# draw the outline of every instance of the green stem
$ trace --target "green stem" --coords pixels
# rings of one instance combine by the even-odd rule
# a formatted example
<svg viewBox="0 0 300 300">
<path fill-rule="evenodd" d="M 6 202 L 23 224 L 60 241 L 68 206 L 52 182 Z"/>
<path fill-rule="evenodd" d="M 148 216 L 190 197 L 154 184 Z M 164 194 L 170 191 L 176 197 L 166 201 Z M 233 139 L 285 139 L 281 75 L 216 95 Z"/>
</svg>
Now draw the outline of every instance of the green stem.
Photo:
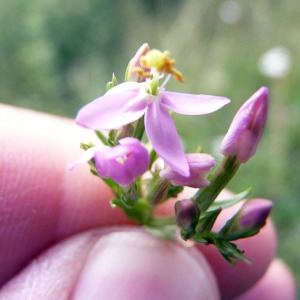
<svg viewBox="0 0 300 300">
<path fill-rule="evenodd" d="M 150 161 L 148 169 L 151 170 L 153 164 L 157 158 L 158 157 L 156 152 L 153 148 L 150 152 Z"/>
<path fill-rule="evenodd" d="M 214 201 L 219 194 L 226 186 L 233 177 L 239 168 L 240 164 L 236 159 L 236 157 L 224 157 L 223 159 L 217 167 L 213 172 L 208 178 L 210 181 L 210 185 L 203 189 L 198 190 L 196 194 L 194 195 L 193 199 L 198 206 L 201 212 L 206 211 L 209 207 Z"/>
</svg>

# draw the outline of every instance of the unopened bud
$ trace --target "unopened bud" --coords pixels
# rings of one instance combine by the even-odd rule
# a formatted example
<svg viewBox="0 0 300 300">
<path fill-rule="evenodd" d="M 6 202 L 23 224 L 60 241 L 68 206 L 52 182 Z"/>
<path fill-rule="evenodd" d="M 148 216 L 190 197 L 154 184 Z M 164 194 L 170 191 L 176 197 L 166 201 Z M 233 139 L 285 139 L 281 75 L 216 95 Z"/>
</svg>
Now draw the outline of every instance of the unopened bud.
<svg viewBox="0 0 300 300">
<path fill-rule="evenodd" d="M 258 233 L 261 228 L 266 224 L 266 221 L 273 206 L 273 204 L 270 200 L 262 199 L 255 199 L 245 203 L 237 213 L 229 220 L 226 223 L 219 233 L 219 236 L 229 241 L 247 237 L 252 236 Z"/>
<path fill-rule="evenodd" d="M 190 234 L 194 229 L 196 224 L 197 224 L 199 218 L 200 212 L 196 205 L 192 199 L 182 199 L 184 200 L 177 201 L 175 204 L 175 208 L 176 220 L 179 227 L 183 230 L 182 233 L 184 239 L 188 238 Z"/>
<path fill-rule="evenodd" d="M 240 212 L 240 216 L 238 222 L 240 227 L 245 228 L 250 227 L 259 229 L 263 227 L 265 225 L 267 217 L 268 217 L 271 210 L 273 206 L 273 204 L 270 200 L 262 199 L 254 199 L 244 204 Z"/>
<path fill-rule="evenodd" d="M 235 116 L 231 124 L 229 129 L 222 142 L 220 148 L 221 153 L 227 156 L 235 156 L 240 163 L 245 163 L 255 154 L 265 128 L 268 112 L 269 100 L 267 87 L 262 87 L 255 93 L 244 103 Z"/>
</svg>

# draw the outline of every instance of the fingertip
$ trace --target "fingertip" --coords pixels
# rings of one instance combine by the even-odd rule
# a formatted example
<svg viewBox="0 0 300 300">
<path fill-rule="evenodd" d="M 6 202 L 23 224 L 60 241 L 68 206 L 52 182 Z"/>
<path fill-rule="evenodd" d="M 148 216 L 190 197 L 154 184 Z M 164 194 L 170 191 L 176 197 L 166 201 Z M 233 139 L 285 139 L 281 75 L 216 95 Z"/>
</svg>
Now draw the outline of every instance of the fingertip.
<svg viewBox="0 0 300 300">
<path fill-rule="evenodd" d="M 218 291 L 215 279 L 209 266 L 202 255 L 190 248 L 188 249 L 171 242 L 166 242 L 140 230 L 134 230 L 110 233 L 102 238 L 90 254 L 86 264 L 79 278 L 73 295 L 74 299 L 107 299 L 116 300 L 124 298 L 133 300 L 146 299 L 179 299 L 219 299 Z"/>
<path fill-rule="evenodd" d="M 33 262 L 3 288 L 0 293 L 0 299 L 83 299 L 87 300 L 94 299 L 108 299 L 112 300 L 127 299 L 133 300 L 148 299 L 163 300 L 167 299 L 178 300 L 184 299 L 189 300 L 210 300 L 220 299 L 215 278 L 211 269 L 201 253 L 192 248 L 188 248 L 173 242 L 168 242 L 157 238 L 141 229 L 134 227 L 123 227 L 89 231 L 64 241 L 50 249 Z"/>
<path fill-rule="evenodd" d="M 282 260 L 275 259 L 270 265 L 266 272 L 259 282 L 253 286 L 250 290 L 245 293 L 237 298 L 235 300 L 246 300 L 261 299 L 284 300 L 296 300 L 296 287 L 295 280 L 290 270 Z"/>
</svg>

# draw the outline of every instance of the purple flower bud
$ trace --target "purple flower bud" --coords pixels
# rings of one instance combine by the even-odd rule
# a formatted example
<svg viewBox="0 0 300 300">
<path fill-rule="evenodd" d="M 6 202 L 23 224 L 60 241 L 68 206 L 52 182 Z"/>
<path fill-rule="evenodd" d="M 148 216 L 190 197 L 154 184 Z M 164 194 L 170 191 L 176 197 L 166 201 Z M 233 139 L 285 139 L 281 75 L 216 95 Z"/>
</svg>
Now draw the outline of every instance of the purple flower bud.
<svg viewBox="0 0 300 300">
<path fill-rule="evenodd" d="M 265 225 L 267 217 L 268 217 L 271 210 L 273 206 L 273 203 L 269 200 L 258 198 L 260 199 L 255 199 L 248 202 L 244 204 L 240 212 L 239 213 L 239 218 L 238 220 L 239 226 L 243 228 L 252 227 L 256 229 L 260 229 L 261 228 Z"/>
<path fill-rule="evenodd" d="M 196 221 L 197 223 L 199 216 L 199 211 L 196 205 L 192 199 L 182 199 L 184 200 L 177 201 L 175 204 L 175 211 L 177 224 L 182 228 L 186 230 L 189 230 Z"/>
<path fill-rule="evenodd" d="M 265 128 L 268 112 L 269 101 L 268 94 L 268 89 L 265 87 L 261 87 L 258 91 L 251 96 L 242 106 L 238 111 L 233 120 L 228 131 L 223 140 L 220 147 L 220 152 L 226 156 L 235 156 L 239 162 L 244 163 L 248 161 L 255 154 Z"/>
<path fill-rule="evenodd" d="M 162 178 L 170 180 L 173 185 L 178 186 L 187 186 L 195 188 L 202 188 L 206 186 L 210 183 L 204 176 L 209 172 L 214 165 L 215 161 L 213 157 L 207 154 L 199 153 L 191 153 L 185 155 L 189 166 L 190 172 L 190 176 L 184 176 L 180 174 L 174 170 L 169 166 L 168 166 L 159 173 Z"/>
<path fill-rule="evenodd" d="M 84 152 L 81 158 L 69 165 L 69 169 L 72 169 L 80 163 L 89 161 L 93 158 L 95 161 L 95 166 L 100 177 L 107 178 L 111 178 L 118 183 L 125 186 L 129 185 L 146 171 L 147 171 L 149 163 L 149 155 L 147 150 L 139 140 L 131 137 L 127 137 L 119 140 L 119 145 L 112 147 L 104 146 L 92 147 Z"/>
</svg>

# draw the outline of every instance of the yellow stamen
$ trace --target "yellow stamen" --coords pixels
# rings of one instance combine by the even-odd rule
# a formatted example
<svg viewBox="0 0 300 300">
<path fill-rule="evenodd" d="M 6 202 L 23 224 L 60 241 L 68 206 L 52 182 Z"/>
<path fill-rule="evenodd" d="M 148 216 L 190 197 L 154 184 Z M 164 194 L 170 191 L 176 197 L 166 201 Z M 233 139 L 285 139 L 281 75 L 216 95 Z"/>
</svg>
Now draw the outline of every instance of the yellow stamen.
<svg viewBox="0 0 300 300">
<path fill-rule="evenodd" d="M 180 72 L 176 69 L 173 67 L 176 63 L 175 59 L 170 59 L 170 54 L 172 54 L 168 51 L 161 52 L 161 51 L 155 49 L 151 49 L 153 50 L 148 51 L 145 55 L 140 58 L 140 63 L 143 68 L 137 69 L 139 70 L 136 70 L 140 76 L 147 77 L 145 78 L 151 77 L 151 73 L 146 71 L 143 69 L 144 68 L 148 69 L 154 68 L 160 73 L 165 73 L 174 75 L 177 80 L 181 82 L 185 81 L 184 80 L 181 72 Z"/>
</svg>

